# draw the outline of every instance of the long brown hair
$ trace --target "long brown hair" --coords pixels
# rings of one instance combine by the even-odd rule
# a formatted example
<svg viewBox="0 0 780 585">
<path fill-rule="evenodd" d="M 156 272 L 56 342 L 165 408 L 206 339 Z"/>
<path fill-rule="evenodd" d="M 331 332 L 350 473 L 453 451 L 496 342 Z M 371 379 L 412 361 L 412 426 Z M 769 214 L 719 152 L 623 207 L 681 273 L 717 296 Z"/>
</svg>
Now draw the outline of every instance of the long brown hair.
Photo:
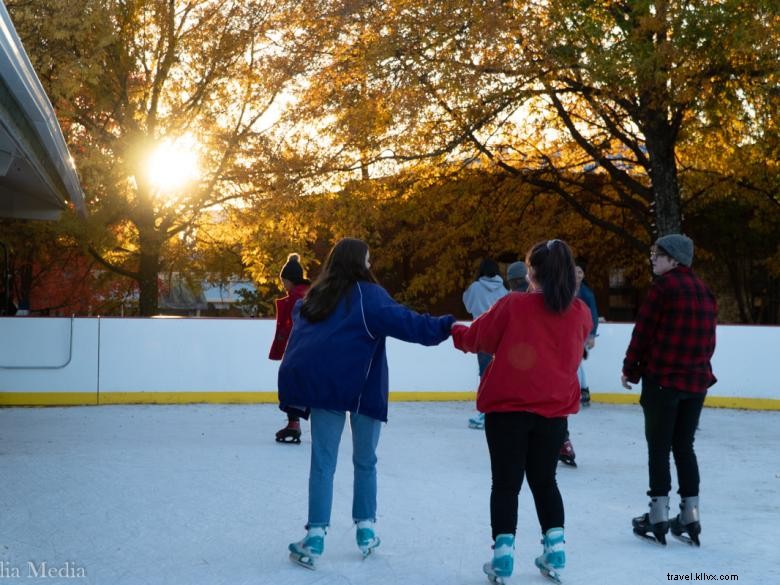
<svg viewBox="0 0 780 585">
<path fill-rule="evenodd" d="M 326 320 L 336 308 L 341 299 L 345 296 L 355 282 L 362 281 L 376 283 L 377 279 L 366 265 L 366 256 L 369 250 L 368 245 L 361 240 L 353 238 L 342 238 L 331 250 L 327 258 L 321 273 L 316 279 L 304 299 L 300 314 L 310 322 L 316 322 Z"/>
</svg>

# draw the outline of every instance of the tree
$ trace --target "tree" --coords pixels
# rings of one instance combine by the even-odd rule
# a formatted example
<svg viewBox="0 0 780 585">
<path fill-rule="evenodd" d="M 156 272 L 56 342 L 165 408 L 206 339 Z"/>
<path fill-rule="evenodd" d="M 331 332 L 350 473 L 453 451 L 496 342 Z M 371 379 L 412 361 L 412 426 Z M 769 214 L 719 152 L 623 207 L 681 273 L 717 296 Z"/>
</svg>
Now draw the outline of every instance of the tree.
<svg viewBox="0 0 780 585">
<path fill-rule="evenodd" d="M 364 2 L 326 0 L 306 3 L 302 10 L 318 16 L 319 59 L 312 59 L 311 84 L 295 115 L 328 122 L 329 152 L 324 168 L 361 170 L 423 159 L 434 162 L 483 158 L 542 192 L 554 192 L 594 225 L 619 235 L 643 252 L 654 236 L 681 231 L 687 196 L 678 163 L 680 146 L 695 147 L 698 127 L 714 112 L 722 113 L 776 75 L 780 62 L 777 21 L 780 5 L 770 0 L 654 0 L 552 0 L 543 3 L 526 0 Z M 592 189 L 594 172 L 608 177 L 612 189 Z M 635 234 L 626 226 L 639 223 L 644 233 Z M 362 124 L 341 112 L 357 115 Z"/>
<path fill-rule="evenodd" d="M 9 261 L 7 268 L 11 276 L 11 296 L 19 307 L 29 310 L 34 314 L 112 314 L 133 291 L 128 289 L 126 280 L 124 288 L 117 276 L 97 268 L 97 263 L 84 249 L 72 234 L 71 229 L 79 219 L 66 213 L 61 222 L 47 222 L 9 219 L 0 221 L 0 241 L 7 250 Z"/>
<path fill-rule="evenodd" d="M 296 75 L 296 69 L 277 44 L 278 32 L 285 25 L 286 3 L 272 0 L 141 0 L 137 1 L 101 0 L 34 0 L 9 4 L 9 11 L 54 104 L 80 172 L 91 216 L 82 236 L 96 259 L 106 268 L 138 282 L 141 315 L 157 313 L 158 275 L 172 239 L 195 226 L 203 211 L 268 189 L 273 143 L 259 123 L 267 119 L 278 96 Z M 196 152 L 201 173 L 168 192 L 150 178 L 147 167 L 150 154 L 163 143 Z M 174 160 L 164 172 L 176 172 Z"/>
</svg>

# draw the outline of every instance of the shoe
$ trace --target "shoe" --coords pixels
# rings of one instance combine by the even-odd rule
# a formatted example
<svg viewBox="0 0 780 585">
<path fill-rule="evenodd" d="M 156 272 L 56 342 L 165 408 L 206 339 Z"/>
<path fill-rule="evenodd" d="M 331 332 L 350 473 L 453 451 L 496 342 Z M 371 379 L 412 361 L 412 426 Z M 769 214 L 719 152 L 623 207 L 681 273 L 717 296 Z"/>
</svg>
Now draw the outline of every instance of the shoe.
<svg viewBox="0 0 780 585">
<path fill-rule="evenodd" d="M 484 430 L 485 422 L 485 413 L 477 413 L 475 416 L 470 418 L 468 422 L 468 426 L 473 429 Z"/>
<path fill-rule="evenodd" d="M 514 546 L 515 536 L 512 534 L 499 534 L 496 538 L 493 547 L 493 559 L 483 565 L 483 570 L 492 583 L 501 584 L 505 583 L 504 580 L 512 575 L 514 558 Z"/>
<path fill-rule="evenodd" d="M 294 562 L 306 568 L 314 569 L 316 561 L 324 553 L 324 539 L 326 532 L 326 528 L 322 527 L 309 527 L 306 537 L 302 540 L 288 545 L 290 559 Z"/>
<path fill-rule="evenodd" d="M 577 464 L 575 461 L 576 456 L 571 442 L 568 438 L 561 447 L 559 454 L 559 460 L 566 465 L 577 468 Z"/>
<path fill-rule="evenodd" d="M 375 522 L 372 520 L 364 520 L 356 522 L 356 541 L 357 545 L 364 557 L 368 556 L 382 543 L 375 533 Z"/>
<path fill-rule="evenodd" d="M 632 523 L 634 533 L 639 537 L 652 542 L 662 545 L 666 545 L 666 535 L 669 530 L 668 514 L 669 508 L 668 504 L 669 500 L 668 496 L 659 496 L 657 497 L 652 497 L 649 504 L 650 512 L 638 517 L 633 518 Z"/>
</svg>

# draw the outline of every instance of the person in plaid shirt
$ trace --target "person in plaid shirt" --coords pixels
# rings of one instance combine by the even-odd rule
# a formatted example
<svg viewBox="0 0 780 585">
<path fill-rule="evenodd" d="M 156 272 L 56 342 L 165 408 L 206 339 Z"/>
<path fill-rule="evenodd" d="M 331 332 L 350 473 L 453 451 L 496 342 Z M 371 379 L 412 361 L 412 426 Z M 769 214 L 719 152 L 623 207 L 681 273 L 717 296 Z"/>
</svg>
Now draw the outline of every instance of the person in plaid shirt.
<svg viewBox="0 0 780 585">
<path fill-rule="evenodd" d="M 707 389 L 716 382 L 711 366 L 711 359 L 715 349 L 717 305 L 714 295 L 690 268 L 693 258 L 693 241 L 682 234 L 669 234 L 658 239 L 651 251 L 652 269 L 657 277 L 640 309 L 624 361 L 621 379 L 623 387 L 631 389 L 629 382 L 642 382 L 640 403 L 643 409 L 645 421 L 645 434 L 648 446 L 650 512 L 633 519 L 634 533 L 664 545 L 670 527 L 672 535 L 689 544 L 699 545 L 699 471 L 693 443 Z M 671 484 L 669 452 L 673 453 L 679 482 L 680 512 L 670 523 L 668 515 Z"/>
</svg>

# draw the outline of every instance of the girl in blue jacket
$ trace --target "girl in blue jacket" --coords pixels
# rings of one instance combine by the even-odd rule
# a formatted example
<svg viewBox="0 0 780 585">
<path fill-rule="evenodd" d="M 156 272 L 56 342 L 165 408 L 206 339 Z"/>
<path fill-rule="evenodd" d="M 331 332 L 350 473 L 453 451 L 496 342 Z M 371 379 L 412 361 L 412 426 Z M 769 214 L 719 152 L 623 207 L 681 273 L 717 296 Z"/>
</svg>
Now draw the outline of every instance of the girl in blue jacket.
<svg viewBox="0 0 780 585">
<path fill-rule="evenodd" d="M 324 549 L 324 537 L 330 522 L 334 477 L 340 440 L 348 411 L 353 443 L 354 483 L 352 517 L 357 526 L 356 538 L 358 547 L 365 556 L 380 544 L 374 529 L 376 518 L 376 452 L 382 422 L 387 422 L 389 384 L 385 342 L 387 336 L 425 345 L 437 345 L 448 338 L 454 317 L 450 315 L 438 317 L 417 313 L 395 302 L 378 283 L 370 269 L 369 250 L 366 243 L 358 239 L 344 238 L 333 247 L 320 274 L 303 300 L 297 303 L 293 312 L 293 327 L 279 371 L 278 383 L 281 406 L 310 410 L 312 446 L 310 471 L 307 534 L 303 540 L 289 545 L 290 559 L 311 569 Z"/>
</svg>

